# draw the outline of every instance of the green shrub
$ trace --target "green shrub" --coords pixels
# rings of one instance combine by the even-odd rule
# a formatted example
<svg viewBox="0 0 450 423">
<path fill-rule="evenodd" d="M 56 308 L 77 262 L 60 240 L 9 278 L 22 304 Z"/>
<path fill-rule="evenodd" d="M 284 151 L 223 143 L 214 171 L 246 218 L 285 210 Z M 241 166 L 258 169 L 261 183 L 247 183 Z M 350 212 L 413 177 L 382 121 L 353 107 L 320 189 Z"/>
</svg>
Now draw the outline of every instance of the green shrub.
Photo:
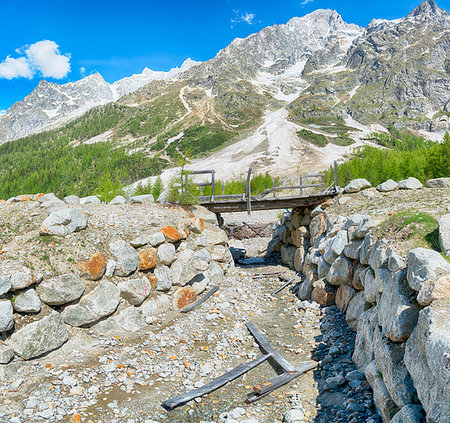
<svg viewBox="0 0 450 423">
<path fill-rule="evenodd" d="M 322 147 L 326 146 L 328 144 L 328 140 L 324 135 L 315 133 L 305 129 L 303 129 L 298 132 L 299 136 L 307 141 L 312 143 L 317 146 Z"/>
<path fill-rule="evenodd" d="M 110 202 L 114 198 L 119 195 L 125 195 L 121 184 L 117 177 L 113 180 L 109 172 L 99 178 L 99 180 L 96 188 L 93 193 L 98 196 L 102 202 Z"/>
</svg>

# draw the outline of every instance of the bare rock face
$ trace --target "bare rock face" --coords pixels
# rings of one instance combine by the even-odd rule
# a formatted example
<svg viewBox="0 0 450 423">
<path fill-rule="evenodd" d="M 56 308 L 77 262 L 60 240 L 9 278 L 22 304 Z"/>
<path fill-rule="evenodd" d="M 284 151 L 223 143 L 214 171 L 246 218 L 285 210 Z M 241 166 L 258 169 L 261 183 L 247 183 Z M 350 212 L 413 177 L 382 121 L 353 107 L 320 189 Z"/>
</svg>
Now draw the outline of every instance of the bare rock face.
<svg viewBox="0 0 450 423">
<path fill-rule="evenodd" d="M 120 300 L 120 289 L 115 285 L 110 282 L 103 281 L 92 291 L 83 297 L 78 304 L 66 307 L 62 314 L 65 323 L 77 327 L 91 324 L 113 313 L 118 307 Z"/>
<path fill-rule="evenodd" d="M 33 359 L 58 348 L 68 340 L 68 331 L 59 313 L 53 311 L 53 313 L 36 322 L 30 323 L 15 333 L 8 339 L 7 344 L 12 347 L 15 353 L 26 360 Z"/>
<path fill-rule="evenodd" d="M 404 362 L 413 380 L 420 401 L 427 415 L 427 421 L 434 422 L 446 421 L 450 413 L 450 392 L 449 388 L 450 374 L 449 358 L 450 354 L 450 300 L 447 296 L 446 300 L 436 301 L 420 312 L 418 322 L 416 327 L 406 343 Z"/>
<path fill-rule="evenodd" d="M 88 217 L 81 208 L 67 208 L 55 211 L 48 216 L 44 221 L 40 229 L 40 235 L 53 235 L 64 236 L 84 229 L 87 227 Z"/>
</svg>

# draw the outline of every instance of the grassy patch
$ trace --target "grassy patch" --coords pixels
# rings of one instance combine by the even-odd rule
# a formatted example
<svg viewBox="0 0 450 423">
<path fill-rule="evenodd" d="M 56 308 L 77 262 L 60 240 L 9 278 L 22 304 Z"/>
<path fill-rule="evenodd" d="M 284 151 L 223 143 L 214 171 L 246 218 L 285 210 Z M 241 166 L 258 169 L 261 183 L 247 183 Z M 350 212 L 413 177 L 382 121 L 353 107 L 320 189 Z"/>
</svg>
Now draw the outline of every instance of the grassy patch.
<svg viewBox="0 0 450 423">
<path fill-rule="evenodd" d="M 348 137 L 344 137 L 341 136 L 337 137 L 330 138 L 331 143 L 341 146 L 348 146 L 354 144 L 354 140 Z"/>
<path fill-rule="evenodd" d="M 306 129 L 302 129 L 297 133 L 300 137 L 309 142 L 317 146 L 322 147 L 326 146 L 328 144 L 328 140 L 324 135 L 315 133 L 307 130 Z"/>
<path fill-rule="evenodd" d="M 437 220 L 425 212 L 417 212 L 413 210 L 396 213 L 390 217 L 380 225 L 375 232 L 375 235 L 396 241 L 398 244 L 406 242 L 409 250 L 418 247 L 430 248 L 436 251 L 440 251 L 439 244 L 439 228 Z"/>
</svg>

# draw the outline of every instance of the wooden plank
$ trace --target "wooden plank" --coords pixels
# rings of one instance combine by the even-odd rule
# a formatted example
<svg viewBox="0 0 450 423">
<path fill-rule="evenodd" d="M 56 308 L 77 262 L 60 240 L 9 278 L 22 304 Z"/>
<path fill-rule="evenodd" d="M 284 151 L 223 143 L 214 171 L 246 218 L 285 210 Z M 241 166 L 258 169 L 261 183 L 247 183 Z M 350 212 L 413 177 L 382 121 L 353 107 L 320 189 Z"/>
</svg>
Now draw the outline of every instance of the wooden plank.
<svg viewBox="0 0 450 423">
<path fill-rule="evenodd" d="M 266 354 L 250 362 L 243 364 L 241 364 L 223 375 L 203 386 L 186 393 L 162 402 L 162 407 L 168 410 L 172 410 L 175 408 L 185 404 L 190 401 L 196 398 L 212 392 L 248 372 L 270 358 L 271 354 Z"/>
<path fill-rule="evenodd" d="M 246 323 L 247 328 L 260 346 L 266 353 L 270 354 L 274 361 L 275 361 L 282 367 L 285 372 L 290 371 L 295 371 L 295 367 L 289 363 L 286 359 L 271 346 L 261 333 L 252 322 Z"/>
<path fill-rule="evenodd" d="M 290 372 L 286 372 L 266 382 L 259 384 L 254 387 L 255 392 L 249 394 L 247 400 L 246 398 L 246 403 L 252 403 L 268 395 L 275 390 L 280 388 L 285 385 L 289 383 L 300 376 L 307 371 L 313 369 L 317 367 L 318 363 L 314 361 L 305 362 L 294 371 Z"/>
<path fill-rule="evenodd" d="M 192 304 L 187 306 L 180 310 L 180 312 L 185 313 L 191 311 L 196 308 L 204 302 L 214 294 L 220 288 L 217 286 L 213 286 L 206 294 L 202 296 L 199 300 Z"/>
<path fill-rule="evenodd" d="M 274 295 L 278 293 L 294 282 L 294 281 L 297 277 L 297 275 L 296 275 L 290 279 L 283 284 L 283 285 L 272 292 L 271 295 Z"/>
<path fill-rule="evenodd" d="M 212 183 L 210 182 L 193 182 L 193 185 L 200 186 L 198 187 L 212 186 Z"/>
<path fill-rule="evenodd" d="M 191 174 L 197 175 L 202 174 L 206 174 L 215 172 L 215 170 L 196 170 L 198 171 L 192 170 L 187 171 Z"/>
</svg>

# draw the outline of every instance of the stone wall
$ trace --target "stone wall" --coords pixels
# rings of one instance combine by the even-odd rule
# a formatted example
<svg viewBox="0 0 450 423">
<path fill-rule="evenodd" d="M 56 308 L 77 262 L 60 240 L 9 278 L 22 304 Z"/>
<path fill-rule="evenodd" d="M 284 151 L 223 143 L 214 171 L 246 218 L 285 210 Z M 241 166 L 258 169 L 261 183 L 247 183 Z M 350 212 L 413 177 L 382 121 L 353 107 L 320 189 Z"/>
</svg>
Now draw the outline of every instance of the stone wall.
<svg viewBox="0 0 450 423">
<path fill-rule="evenodd" d="M 437 252 L 422 248 L 411 250 L 404 259 L 382 239 L 378 240 L 371 233 L 373 223 L 368 215 L 338 216 L 329 216 L 326 210 L 329 203 L 312 210 L 293 209 L 291 213 L 284 214 L 267 251 L 280 251 L 283 263 L 301 273 L 302 279 L 297 295 L 303 300 L 312 300 L 324 306 L 336 306 L 345 314 L 347 323 L 357 334 L 353 359 L 359 371 L 364 373 L 373 390 L 377 410 L 384 422 L 425 422 L 442 423 L 450 421 L 450 297 L 450 264 Z"/>
</svg>

